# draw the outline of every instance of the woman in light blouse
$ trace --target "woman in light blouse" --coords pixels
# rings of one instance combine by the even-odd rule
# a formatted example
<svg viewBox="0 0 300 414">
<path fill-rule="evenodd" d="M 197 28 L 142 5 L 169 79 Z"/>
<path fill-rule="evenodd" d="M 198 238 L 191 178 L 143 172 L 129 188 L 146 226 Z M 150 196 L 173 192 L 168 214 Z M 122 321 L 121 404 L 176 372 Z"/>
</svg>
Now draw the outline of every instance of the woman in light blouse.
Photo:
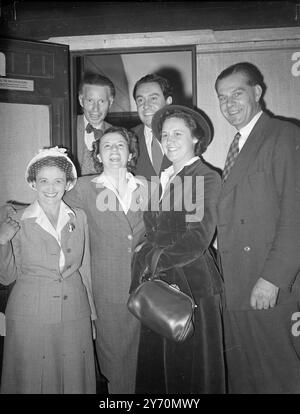
<svg viewBox="0 0 300 414">
<path fill-rule="evenodd" d="M 96 392 L 95 371 L 91 320 L 97 318 L 91 290 L 89 239 L 86 215 L 82 210 L 69 208 L 62 200 L 63 194 L 75 185 L 77 179 L 75 167 L 63 148 L 42 149 L 29 163 L 26 170 L 26 179 L 31 188 L 36 191 L 37 198 L 32 204 L 8 218 L 0 227 L 0 282 L 6 285 L 16 282 L 9 297 L 5 313 L 6 317 L 6 328 L 1 385 L 1 393 L 46 394 L 81 394 Z"/>
</svg>

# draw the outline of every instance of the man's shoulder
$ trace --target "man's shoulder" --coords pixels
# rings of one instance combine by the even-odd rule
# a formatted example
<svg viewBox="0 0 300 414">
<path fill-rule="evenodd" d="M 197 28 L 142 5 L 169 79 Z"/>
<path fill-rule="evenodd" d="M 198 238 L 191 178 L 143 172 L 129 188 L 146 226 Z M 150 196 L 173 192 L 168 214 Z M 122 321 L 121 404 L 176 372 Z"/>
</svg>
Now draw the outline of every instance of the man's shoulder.
<svg viewBox="0 0 300 414">
<path fill-rule="evenodd" d="M 93 184 L 92 180 L 98 176 L 100 175 L 98 174 L 88 174 L 90 175 L 85 175 L 78 177 L 78 179 L 75 188 L 81 187 L 86 188 L 89 186 L 93 185 Z"/>
<path fill-rule="evenodd" d="M 83 114 L 79 114 L 78 116 L 77 114 L 77 125 L 85 124 L 84 123 L 84 116 Z"/>
<path fill-rule="evenodd" d="M 269 147 L 269 151 L 271 147 L 284 145 L 288 147 L 290 142 L 293 145 L 295 142 L 300 143 L 300 128 L 297 124 L 290 119 L 284 117 L 278 116 L 273 115 L 272 113 L 264 112 L 262 116 L 259 119 L 253 130 L 254 136 L 258 136 L 262 137 L 265 145 L 261 148 Z"/>
<path fill-rule="evenodd" d="M 265 126 L 269 128 L 271 127 L 272 130 L 283 130 L 281 129 L 293 131 L 297 133 L 300 133 L 300 124 L 299 120 L 294 119 L 285 117 L 283 116 L 270 114 L 264 112 L 263 117 L 266 121 Z"/>
<path fill-rule="evenodd" d="M 103 131 L 105 131 L 109 128 L 113 126 L 113 125 L 106 121 L 103 121 L 103 126 L 102 127 Z"/>
<path fill-rule="evenodd" d="M 140 123 L 142 124 L 139 124 L 131 129 L 133 132 L 140 136 L 140 135 L 144 136 L 144 124 Z"/>
</svg>

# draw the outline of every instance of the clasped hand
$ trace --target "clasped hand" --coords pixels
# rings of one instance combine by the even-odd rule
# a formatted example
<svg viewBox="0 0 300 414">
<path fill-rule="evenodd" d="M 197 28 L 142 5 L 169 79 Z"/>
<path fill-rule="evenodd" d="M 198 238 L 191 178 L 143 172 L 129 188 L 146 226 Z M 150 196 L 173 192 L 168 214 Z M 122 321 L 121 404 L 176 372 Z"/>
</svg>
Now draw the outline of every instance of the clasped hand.
<svg viewBox="0 0 300 414">
<path fill-rule="evenodd" d="M 276 304 L 277 297 L 279 288 L 270 282 L 260 277 L 254 286 L 251 294 L 250 303 L 252 308 L 260 310 L 265 309 L 273 308 Z"/>
<path fill-rule="evenodd" d="M 19 223 L 15 220 L 10 217 L 8 217 L 0 226 L 0 244 L 4 245 L 5 244 L 12 239 L 19 229 L 20 227 Z"/>
</svg>

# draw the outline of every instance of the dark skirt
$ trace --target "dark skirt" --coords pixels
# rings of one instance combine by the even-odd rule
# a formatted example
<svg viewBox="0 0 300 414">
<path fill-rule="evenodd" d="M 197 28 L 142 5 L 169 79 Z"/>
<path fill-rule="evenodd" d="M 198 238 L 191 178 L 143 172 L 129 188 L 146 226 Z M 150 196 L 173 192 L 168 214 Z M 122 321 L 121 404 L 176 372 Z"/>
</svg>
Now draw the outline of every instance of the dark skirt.
<svg viewBox="0 0 300 414">
<path fill-rule="evenodd" d="M 224 345 L 223 338 L 221 295 L 217 295 L 201 298 L 195 311 L 195 331 L 193 336 L 182 343 L 178 343 L 165 339 L 143 325 L 141 331 L 138 358 L 136 385 L 136 393 L 141 394 L 215 394 L 225 393 Z"/>
</svg>

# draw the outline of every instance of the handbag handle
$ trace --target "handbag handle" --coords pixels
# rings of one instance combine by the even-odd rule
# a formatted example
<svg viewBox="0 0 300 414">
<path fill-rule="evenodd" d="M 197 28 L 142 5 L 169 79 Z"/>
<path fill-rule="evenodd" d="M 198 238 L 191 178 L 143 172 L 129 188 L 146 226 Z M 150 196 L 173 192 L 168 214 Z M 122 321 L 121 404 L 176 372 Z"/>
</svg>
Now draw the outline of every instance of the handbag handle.
<svg viewBox="0 0 300 414">
<path fill-rule="evenodd" d="M 160 257 L 163 251 L 163 249 L 161 249 L 157 248 L 154 252 L 152 256 L 151 263 L 151 272 L 154 279 L 156 276 L 156 270 L 158 263 Z"/>
<path fill-rule="evenodd" d="M 159 249 L 159 248 L 154 251 L 151 262 L 151 271 L 152 277 L 148 280 L 154 280 L 155 278 L 159 278 L 157 274 L 156 275 L 156 270 L 158 262 L 159 259 L 163 251 L 163 249 Z M 189 292 L 190 296 L 193 300 L 195 303 L 194 299 L 190 286 L 186 277 L 184 274 L 185 273 L 179 270 L 181 270 L 180 268 L 175 266 L 175 269 L 177 269 L 177 272 L 181 279 L 183 279 L 187 287 L 187 289 Z M 195 306 L 196 307 L 197 307 L 196 303 Z"/>
</svg>

